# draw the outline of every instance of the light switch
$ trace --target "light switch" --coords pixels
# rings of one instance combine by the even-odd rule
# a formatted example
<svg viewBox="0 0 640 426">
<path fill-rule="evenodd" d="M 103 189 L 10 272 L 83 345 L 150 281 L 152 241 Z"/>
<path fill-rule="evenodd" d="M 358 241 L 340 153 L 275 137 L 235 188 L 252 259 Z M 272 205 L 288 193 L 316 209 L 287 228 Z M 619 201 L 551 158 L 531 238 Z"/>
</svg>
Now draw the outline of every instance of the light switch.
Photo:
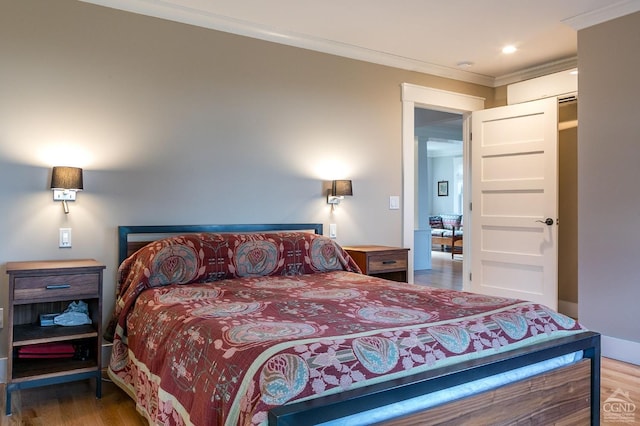
<svg viewBox="0 0 640 426">
<path fill-rule="evenodd" d="M 62 248 L 68 248 L 72 247 L 71 236 L 71 228 L 60 228 L 59 231 L 59 247 Z"/>
<path fill-rule="evenodd" d="M 400 208 L 400 197 L 398 196 L 390 196 L 389 199 L 389 209 L 392 210 L 396 210 Z"/>
<path fill-rule="evenodd" d="M 329 227 L 329 237 L 334 239 L 337 238 L 337 224 L 330 224 Z"/>
</svg>

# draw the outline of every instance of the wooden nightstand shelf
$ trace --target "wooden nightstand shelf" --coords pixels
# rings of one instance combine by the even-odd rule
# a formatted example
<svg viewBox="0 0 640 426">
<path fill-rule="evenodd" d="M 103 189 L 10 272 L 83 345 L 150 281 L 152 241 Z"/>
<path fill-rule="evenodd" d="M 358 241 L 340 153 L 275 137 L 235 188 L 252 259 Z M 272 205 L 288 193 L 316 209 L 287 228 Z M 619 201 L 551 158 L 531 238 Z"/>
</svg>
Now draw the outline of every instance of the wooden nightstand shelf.
<svg viewBox="0 0 640 426">
<path fill-rule="evenodd" d="M 373 245 L 362 245 L 360 246 L 347 246 L 343 247 L 358 265 L 364 274 L 401 282 L 407 282 L 408 254 L 409 249 L 403 248 Z"/>
<path fill-rule="evenodd" d="M 105 266 L 92 259 L 84 260 L 53 261 L 10 262 L 5 266 L 9 276 L 8 351 L 6 398 L 6 414 L 11 415 L 11 393 L 16 390 L 91 378 L 96 379 L 96 397 L 101 398 L 101 352 L 102 330 L 102 274 Z M 79 300 L 87 303 L 92 324 L 75 326 L 39 326 L 40 314 L 62 313 L 71 302 Z M 77 351 L 73 358 L 26 358 L 18 357 L 19 348 L 29 345 L 46 344 L 59 342 L 70 343 L 77 348 L 82 346 L 83 351 Z"/>
</svg>

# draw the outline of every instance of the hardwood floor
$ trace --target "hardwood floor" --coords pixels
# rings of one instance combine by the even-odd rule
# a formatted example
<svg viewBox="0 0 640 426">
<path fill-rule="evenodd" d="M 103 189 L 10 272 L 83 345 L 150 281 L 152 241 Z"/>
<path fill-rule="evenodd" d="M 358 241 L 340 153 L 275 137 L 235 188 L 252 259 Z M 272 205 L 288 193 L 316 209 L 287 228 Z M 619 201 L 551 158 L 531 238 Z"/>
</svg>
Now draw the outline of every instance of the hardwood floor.
<svg viewBox="0 0 640 426">
<path fill-rule="evenodd" d="M 414 271 L 414 283 L 424 285 L 429 285 L 434 287 L 458 290 L 462 290 L 462 267 L 463 259 L 462 255 L 455 254 L 452 260 L 451 253 L 436 251 L 432 251 L 432 269 L 428 270 Z"/>
<path fill-rule="evenodd" d="M 136 412 L 134 401 L 123 391 L 109 381 L 103 381 L 101 399 L 96 399 L 94 385 L 92 380 L 85 380 L 70 383 L 22 390 L 12 393 L 12 400 L 13 412 L 11 416 L 5 416 L 5 384 L 1 385 L 0 392 L 2 399 L 2 416 L 0 422 L 0 426 L 16 425 L 35 426 L 96 426 L 128 426 L 147 425 L 146 420 Z"/>
<path fill-rule="evenodd" d="M 640 366 L 622 362 L 602 357 L 601 382 L 601 425 L 616 425 L 625 424 L 640 425 Z M 617 397 L 631 404 L 624 406 L 612 404 L 610 403 Z M 620 411 L 615 409 L 619 407 L 623 409 Z"/>
</svg>

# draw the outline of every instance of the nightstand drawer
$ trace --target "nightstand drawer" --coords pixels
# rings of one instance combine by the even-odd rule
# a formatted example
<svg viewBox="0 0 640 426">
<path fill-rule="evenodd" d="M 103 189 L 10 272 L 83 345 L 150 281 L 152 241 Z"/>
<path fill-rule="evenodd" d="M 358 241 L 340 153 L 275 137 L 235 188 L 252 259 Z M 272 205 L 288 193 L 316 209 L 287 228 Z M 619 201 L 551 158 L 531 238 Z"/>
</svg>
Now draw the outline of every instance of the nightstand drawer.
<svg viewBox="0 0 640 426">
<path fill-rule="evenodd" d="M 16 303 L 25 302 L 30 302 L 54 299 L 59 300 L 92 297 L 99 297 L 99 286 L 100 282 L 98 274 L 71 274 L 67 275 L 38 276 L 26 277 L 16 277 L 15 280 L 13 299 Z"/>
<path fill-rule="evenodd" d="M 382 255 L 373 255 L 368 258 L 368 271 L 371 273 L 387 272 L 389 271 L 406 270 L 407 266 L 407 254 L 403 252 L 401 253 L 394 253 Z"/>
<path fill-rule="evenodd" d="M 401 282 L 407 282 L 408 254 L 408 249 L 396 247 L 373 245 L 361 245 L 359 246 L 344 246 L 343 248 L 352 258 L 364 274 Z"/>
</svg>

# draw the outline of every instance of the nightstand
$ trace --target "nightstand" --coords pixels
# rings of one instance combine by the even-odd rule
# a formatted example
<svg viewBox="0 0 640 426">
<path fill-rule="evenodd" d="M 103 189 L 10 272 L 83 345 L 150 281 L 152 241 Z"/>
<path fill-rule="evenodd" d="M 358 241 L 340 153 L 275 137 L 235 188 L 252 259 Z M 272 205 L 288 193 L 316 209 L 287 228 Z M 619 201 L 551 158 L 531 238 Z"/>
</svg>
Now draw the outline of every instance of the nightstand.
<svg viewBox="0 0 640 426">
<path fill-rule="evenodd" d="M 102 274 L 105 266 L 91 259 L 83 260 L 13 262 L 5 264 L 9 278 L 8 313 L 8 350 L 6 400 L 6 414 L 11 415 L 11 393 L 17 390 L 92 378 L 96 380 L 96 397 L 101 398 Z M 41 314 L 63 313 L 71 302 L 80 300 L 87 303 L 92 323 L 87 325 L 67 326 L 54 325 L 40 326 Z M 76 352 L 63 356 L 51 349 L 53 343 L 68 347 L 70 343 Z M 42 345 L 48 345 L 39 355 L 33 355 L 32 350 Z"/>
<path fill-rule="evenodd" d="M 364 274 L 401 282 L 407 282 L 408 254 L 409 249 L 403 248 L 374 245 L 360 245 L 358 246 L 347 246 L 343 247 L 358 265 Z"/>
</svg>

